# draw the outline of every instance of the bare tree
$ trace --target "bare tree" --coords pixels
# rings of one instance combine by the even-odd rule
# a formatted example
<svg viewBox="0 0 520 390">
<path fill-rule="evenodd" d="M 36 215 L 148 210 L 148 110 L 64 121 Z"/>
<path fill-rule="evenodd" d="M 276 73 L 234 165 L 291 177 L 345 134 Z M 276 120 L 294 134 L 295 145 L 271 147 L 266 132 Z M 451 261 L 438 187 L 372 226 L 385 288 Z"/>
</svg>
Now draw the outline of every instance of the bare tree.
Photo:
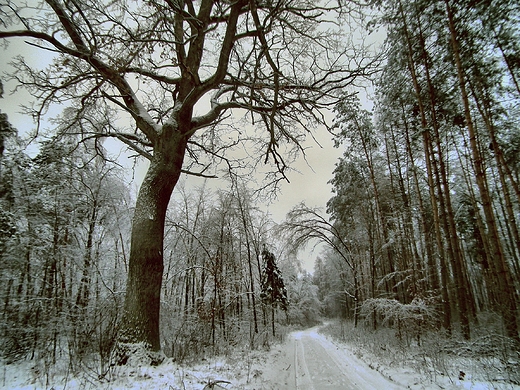
<svg viewBox="0 0 520 390">
<path fill-rule="evenodd" d="M 355 303 L 359 302 L 359 282 L 358 265 L 354 259 L 351 248 L 351 242 L 345 240 L 343 232 L 339 230 L 337 224 L 329 222 L 321 213 L 319 209 L 309 207 L 302 203 L 293 208 L 287 215 L 286 220 L 278 227 L 279 231 L 283 234 L 289 247 L 293 250 L 298 250 L 312 242 L 316 245 L 319 243 L 324 243 L 329 247 L 340 257 L 347 267 L 352 273 L 353 280 L 352 293 L 345 292 L 353 298 Z M 357 311 L 355 310 L 355 320 L 357 325 Z"/>
<path fill-rule="evenodd" d="M 33 7 L 25 3 L 9 0 L 1 5 L 2 25 L 1 38 L 24 38 L 28 44 L 54 56 L 51 65 L 45 69 L 33 69 L 21 57 L 14 60 L 18 72 L 11 76 L 31 91 L 37 100 L 36 106 L 26 108 L 40 120 L 52 104 L 66 104 L 74 107 L 73 122 L 81 128 L 94 116 L 103 116 L 105 121 L 82 134 L 86 138 L 114 137 L 151 163 L 139 191 L 134 214 L 124 318 L 121 325 L 121 340 L 125 342 L 144 342 L 152 351 L 160 350 L 159 309 L 163 264 L 163 237 L 165 214 L 172 192 L 182 172 L 205 176 L 209 166 L 202 155 L 225 160 L 231 166 L 233 161 L 225 156 L 226 149 L 247 139 L 255 141 L 248 152 L 255 161 L 271 162 L 281 178 L 285 177 L 289 152 L 302 150 L 301 142 L 315 125 L 325 122 L 320 109 L 335 104 L 337 93 L 371 71 L 373 62 L 351 44 L 352 40 L 342 29 L 342 21 L 348 13 L 346 2 L 270 0 L 178 0 L 152 1 L 46 0 Z M 249 136 L 242 126 L 229 133 L 231 110 L 247 114 L 257 131 Z M 112 112 L 117 112 L 121 120 L 113 120 Z M 224 137 L 220 130 L 228 131 Z"/>
</svg>

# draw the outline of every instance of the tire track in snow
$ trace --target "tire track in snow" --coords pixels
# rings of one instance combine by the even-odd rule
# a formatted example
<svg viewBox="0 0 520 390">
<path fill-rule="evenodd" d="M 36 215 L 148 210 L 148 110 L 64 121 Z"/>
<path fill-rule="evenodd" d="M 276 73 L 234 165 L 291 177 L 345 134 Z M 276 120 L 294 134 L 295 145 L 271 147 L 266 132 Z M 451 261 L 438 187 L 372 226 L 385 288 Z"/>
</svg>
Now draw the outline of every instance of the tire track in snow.
<svg viewBox="0 0 520 390">
<path fill-rule="evenodd" d="M 301 336 L 299 331 L 298 333 L 294 334 L 294 372 L 296 389 L 300 390 L 315 390 L 314 388 L 309 370 L 305 360 L 305 354 L 304 347 L 301 341 Z"/>
<path fill-rule="evenodd" d="M 358 359 L 350 352 L 339 348 L 322 335 L 317 333 L 317 327 L 304 331 L 293 333 L 291 339 L 289 353 L 294 353 L 293 362 L 294 388 L 298 390 L 323 390 L 327 389 L 350 390 L 367 390 L 378 389 L 393 390 L 403 388 L 390 381 Z"/>
</svg>

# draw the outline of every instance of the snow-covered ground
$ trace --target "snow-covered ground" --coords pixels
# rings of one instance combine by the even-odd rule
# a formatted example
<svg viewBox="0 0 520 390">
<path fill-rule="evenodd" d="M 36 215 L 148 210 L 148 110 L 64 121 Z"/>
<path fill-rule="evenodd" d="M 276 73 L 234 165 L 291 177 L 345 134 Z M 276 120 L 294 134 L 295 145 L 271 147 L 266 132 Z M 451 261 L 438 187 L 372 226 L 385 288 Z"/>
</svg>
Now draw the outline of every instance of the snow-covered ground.
<svg viewBox="0 0 520 390">
<path fill-rule="evenodd" d="M 291 333 L 285 343 L 273 346 L 270 351 L 237 351 L 233 356 L 223 359 L 205 360 L 196 365 L 187 366 L 177 364 L 168 359 L 158 367 L 123 366 L 115 367 L 101 380 L 94 372 L 84 368 L 79 374 L 67 373 L 66 367 L 46 367 L 33 361 L 0 365 L 0 384 L 2 388 L 30 390 L 39 389 L 69 390 L 84 389 L 164 389 L 168 390 L 231 389 L 272 390 L 297 389 L 358 389 L 362 390 L 383 389 L 520 389 L 520 386 L 502 383 L 479 381 L 473 381 L 471 377 L 465 377 L 462 381 L 439 377 L 433 381 L 416 372 L 412 368 L 392 367 L 373 360 L 367 362 L 367 354 L 361 360 L 351 347 L 333 340 L 319 332 L 319 326 L 308 330 Z"/>
<path fill-rule="evenodd" d="M 264 375 L 267 379 L 265 384 L 268 389 L 300 389 L 319 390 L 324 389 L 367 390 L 376 389 L 395 390 L 405 388 L 391 381 L 372 369 L 365 363 L 356 358 L 347 348 L 343 348 L 333 343 L 324 336 L 318 332 L 318 327 L 303 331 L 292 333 L 285 344 L 280 347 L 278 353 L 279 361 L 267 368 Z"/>
<path fill-rule="evenodd" d="M 141 390 L 156 389 L 175 390 L 179 389 L 192 390 L 204 389 L 207 384 L 218 383 L 225 388 L 246 388 L 248 376 L 253 379 L 255 372 L 247 372 L 248 366 L 248 358 L 246 354 L 242 361 L 232 359 L 205 361 L 197 365 L 187 366 L 177 364 L 168 359 L 157 367 L 143 367 L 130 365 L 113 367 L 105 378 L 100 378 L 92 372 L 84 370 L 78 374 L 67 374 L 62 370 L 49 369 L 46 373 L 34 362 L 30 361 L 11 365 L 5 365 L 0 368 L 0 385 L 5 389 L 34 390 L 38 389 L 71 390 L 89 390 L 100 389 L 113 390 L 124 389 Z"/>
</svg>

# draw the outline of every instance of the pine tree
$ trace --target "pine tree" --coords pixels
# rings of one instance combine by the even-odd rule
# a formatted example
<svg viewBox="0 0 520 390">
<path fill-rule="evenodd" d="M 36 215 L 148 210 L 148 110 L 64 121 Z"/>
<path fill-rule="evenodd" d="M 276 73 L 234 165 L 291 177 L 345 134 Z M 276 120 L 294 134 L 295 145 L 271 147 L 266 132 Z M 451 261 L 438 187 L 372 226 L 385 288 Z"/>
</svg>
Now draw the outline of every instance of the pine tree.
<svg viewBox="0 0 520 390">
<path fill-rule="evenodd" d="M 275 335 L 274 318 L 275 309 L 278 305 L 282 310 L 287 311 L 288 304 L 287 291 L 280 271 L 275 262 L 275 258 L 274 254 L 267 250 L 265 245 L 262 252 L 262 256 L 264 264 L 264 268 L 262 272 L 261 287 L 261 298 L 264 303 L 271 306 L 271 319 L 273 336 Z"/>
</svg>

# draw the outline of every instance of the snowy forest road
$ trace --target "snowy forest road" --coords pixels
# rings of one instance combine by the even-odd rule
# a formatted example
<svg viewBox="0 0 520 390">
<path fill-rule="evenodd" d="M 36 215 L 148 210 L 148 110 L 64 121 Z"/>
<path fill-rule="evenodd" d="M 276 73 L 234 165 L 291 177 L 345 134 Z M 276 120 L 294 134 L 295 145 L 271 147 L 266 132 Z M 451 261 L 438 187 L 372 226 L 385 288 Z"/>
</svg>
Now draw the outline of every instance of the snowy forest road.
<svg viewBox="0 0 520 390">
<path fill-rule="evenodd" d="M 395 390 L 403 388 L 386 378 L 378 372 L 372 369 L 365 363 L 356 358 L 350 351 L 340 349 L 324 336 L 318 333 L 319 326 L 303 331 L 292 333 L 282 349 L 279 358 L 280 360 L 276 362 L 277 368 L 273 376 L 276 383 L 272 383 L 275 389 L 298 390 L 319 390 L 326 389 L 359 390 L 372 390 L 376 389 Z"/>
</svg>

